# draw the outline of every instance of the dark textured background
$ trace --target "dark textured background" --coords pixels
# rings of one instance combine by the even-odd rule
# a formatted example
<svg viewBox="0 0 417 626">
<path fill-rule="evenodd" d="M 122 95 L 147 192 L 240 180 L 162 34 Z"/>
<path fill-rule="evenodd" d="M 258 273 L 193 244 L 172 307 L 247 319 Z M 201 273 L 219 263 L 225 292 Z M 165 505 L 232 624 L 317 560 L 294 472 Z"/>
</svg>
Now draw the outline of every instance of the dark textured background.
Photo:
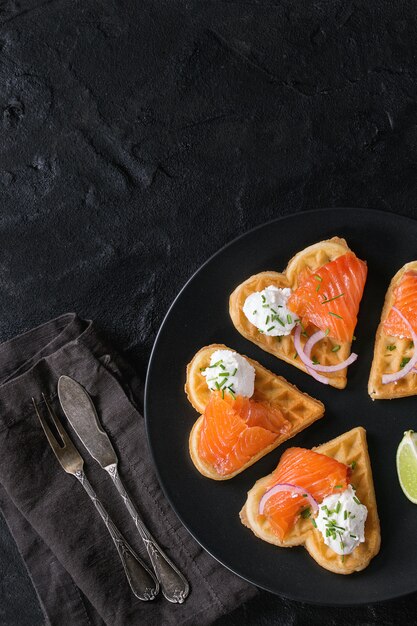
<svg viewBox="0 0 417 626">
<path fill-rule="evenodd" d="M 417 9 L 414 2 L 282 1 L 177 1 L 7 0 L 0 3 L 0 337 L 1 341 L 69 309 L 94 320 L 128 353 L 143 377 L 155 333 L 173 297 L 193 271 L 221 246 L 249 228 L 271 218 L 323 206 L 365 206 L 417 217 Z M 264 593 L 217 625 L 387 624 L 416 623 L 416 596 L 383 605 L 347 610 L 303 606 Z M 0 625 L 36 626 L 43 623 L 36 599 L 2 521 L 0 525 Z"/>
</svg>

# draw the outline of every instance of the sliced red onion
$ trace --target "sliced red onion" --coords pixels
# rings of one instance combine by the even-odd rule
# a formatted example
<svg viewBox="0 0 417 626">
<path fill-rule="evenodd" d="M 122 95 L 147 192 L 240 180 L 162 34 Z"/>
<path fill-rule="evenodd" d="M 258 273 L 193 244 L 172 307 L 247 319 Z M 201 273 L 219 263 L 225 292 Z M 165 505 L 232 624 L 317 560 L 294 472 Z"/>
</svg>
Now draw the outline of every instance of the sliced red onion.
<svg viewBox="0 0 417 626">
<path fill-rule="evenodd" d="M 311 507 L 314 513 L 318 510 L 318 503 L 310 493 L 304 489 L 295 485 L 287 483 L 280 484 L 276 484 L 268 490 L 264 494 L 260 501 L 258 510 L 259 514 L 263 514 L 265 506 L 267 502 L 271 497 L 277 493 L 282 492 L 290 492 L 294 494 L 299 495 L 305 496 Z"/>
<path fill-rule="evenodd" d="M 306 365 L 309 369 L 324 373 L 329 373 L 338 371 L 345 368 L 354 362 L 358 358 L 357 354 L 353 353 L 345 360 L 335 365 L 331 366 L 326 366 L 318 364 L 313 364 L 310 357 L 311 351 L 315 344 L 327 335 L 322 331 L 318 331 L 309 338 L 304 347 L 304 356 L 306 357 L 307 363 L 301 356 L 300 358 Z M 301 329 L 299 335 L 299 337 L 301 333 Z"/>
<path fill-rule="evenodd" d="M 347 367 L 358 359 L 358 355 L 354 353 L 350 353 L 352 354 L 345 360 L 336 365 L 332 366 L 314 365 L 311 366 L 312 369 L 317 370 L 321 372 L 325 372 L 329 373 L 338 371 Z"/>
<path fill-rule="evenodd" d="M 405 376 L 413 369 L 417 362 L 417 336 L 408 320 L 404 316 L 397 308 L 393 306 L 392 309 L 394 311 L 398 314 L 407 326 L 410 332 L 412 340 L 414 344 L 414 350 L 413 355 L 408 363 L 399 371 L 395 373 L 389 374 L 384 374 L 382 377 L 382 383 L 385 384 L 398 381 L 400 379 Z"/>
<path fill-rule="evenodd" d="M 301 360 L 305 365 L 308 373 L 314 378 L 320 382 L 324 384 L 329 384 L 329 379 L 315 372 L 311 367 L 313 365 L 311 359 L 306 356 L 302 347 L 300 338 L 301 332 L 301 326 L 297 325 L 295 329 L 294 342 L 295 348 Z M 310 349 L 311 351 L 312 346 L 311 344 Z"/>
<path fill-rule="evenodd" d="M 304 352 L 307 357 L 310 358 L 312 349 L 315 344 L 326 336 L 325 332 L 321 330 L 319 330 L 313 334 L 307 341 L 304 346 Z"/>
</svg>

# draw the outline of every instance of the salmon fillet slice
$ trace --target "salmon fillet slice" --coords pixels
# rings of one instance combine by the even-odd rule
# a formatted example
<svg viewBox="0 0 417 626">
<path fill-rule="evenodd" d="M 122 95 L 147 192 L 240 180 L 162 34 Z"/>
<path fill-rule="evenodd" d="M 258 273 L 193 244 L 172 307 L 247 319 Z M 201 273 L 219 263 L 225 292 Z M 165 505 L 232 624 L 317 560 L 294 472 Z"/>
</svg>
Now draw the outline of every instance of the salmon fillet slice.
<svg viewBox="0 0 417 626">
<path fill-rule="evenodd" d="M 204 412 L 199 444 L 199 455 L 206 462 L 213 466 L 220 475 L 224 475 L 234 472 L 242 467 L 256 454 L 274 442 L 282 434 L 289 431 L 291 427 L 290 422 L 284 418 L 280 410 L 266 402 L 256 402 L 251 399 L 240 396 L 233 397 L 226 393 L 223 398 L 221 392 L 213 392 Z"/>
<path fill-rule="evenodd" d="M 288 306 L 301 320 L 302 324 L 306 327 L 311 324 L 328 333 L 329 336 L 342 342 L 351 342 L 356 325 L 359 306 L 362 297 L 367 274 L 367 266 L 365 262 L 357 258 L 353 252 L 348 252 L 327 263 L 312 273 L 304 273 L 298 288 L 291 295 L 288 301 Z"/>
<path fill-rule="evenodd" d="M 394 305 L 404 316 L 409 322 L 415 332 L 417 332 L 417 271 L 410 270 L 404 273 L 399 284 L 396 289 Z M 384 332 L 388 335 L 399 337 L 403 337 L 411 339 L 410 331 L 406 324 L 396 311 L 391 310 L 388 315 L 383 325 Z"/>
<path fill-rule="evenodd" d="M 324 498 L 333 493 L 341 493 L 347 488 L 351 471 L 350 467 L 328 456 L 306 449 L 294 447 L 287 449 L 282 456 L 276 469 L 272 474 L 271 480 L 268 489 L 277 484 L 287 483 L 305 489 L 310 493 L 319 504 Z M 309 506 L 305 497 L 288 492 L 279 492 L 269 498 L 265 505 L 263 514 L 267 517 L 275 534 L 282 540 L 296 522 L 303 510 Z"/>
</svg>

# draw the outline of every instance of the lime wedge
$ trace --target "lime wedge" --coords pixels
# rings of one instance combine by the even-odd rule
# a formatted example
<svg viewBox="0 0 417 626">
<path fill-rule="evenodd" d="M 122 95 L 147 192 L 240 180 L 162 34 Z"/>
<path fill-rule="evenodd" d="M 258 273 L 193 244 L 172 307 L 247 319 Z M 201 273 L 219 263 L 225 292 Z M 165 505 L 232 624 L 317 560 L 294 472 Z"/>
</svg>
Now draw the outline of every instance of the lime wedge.
<svg viewBox="0 0 417 626">
<path fill-rule="evenodd" d="M 398 447 L 396 459 L 397 470 L 400 484 L 403 491 L 407 498 L 413 503 L 417 503 L 417 433 L 411 430 L 404 432 L 404 436 Z"/>
</svg>

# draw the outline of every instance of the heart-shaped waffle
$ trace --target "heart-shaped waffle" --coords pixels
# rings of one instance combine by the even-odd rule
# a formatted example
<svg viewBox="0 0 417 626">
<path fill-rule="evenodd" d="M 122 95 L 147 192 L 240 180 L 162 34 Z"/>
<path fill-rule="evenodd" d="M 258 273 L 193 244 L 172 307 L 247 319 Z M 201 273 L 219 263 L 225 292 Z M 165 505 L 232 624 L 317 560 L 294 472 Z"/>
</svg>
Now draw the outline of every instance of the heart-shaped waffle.
<svg viewBox="0 0 417 626">
<path fill-rule="evenodd" d="M 395 274 L 387 291 L 379 325 L 376 334 L 373 360 L 368 385 L 368 392 L 372 399 L 393 399 L 417 394 L 417 373 L 415 368 L 405 376 L 396 381 L 386 384 L 382 384 L 382 375 L 401 371 L 404 362 L 410 359 L 414 351 L 414 346 L 409 338 L 395 336 L 387 333 L 384 328 L 384 323 L 389 315 L 392 308 L 396 301 L 396 290 L 406 272 L 417 272 L 417 260 L 406 264 Z"/>
<path fill-rule="evenodd" d="M 319 401 L 300 391 L 282 377 L 274 374 L 255 361 L 246 356 L 242 355 L 255 368 L 255 388 L 253 399 L 259 402 L 266 401 L 272 405 L 278 407 L 286 420 L 290 421 L 291 427 L 289 431 L 279 436 L 273 444 L 265 448 L 253 457 L 239 470 L 227 475 L 221 475 L 211 466 L 206 463 L 199 455 L 199 440 L 203 419 L 202 414 L 196 421 L 190 434 L 189 443 L 190 456 L 195 466 L 204 476 L 217 480 L 225 480 L 231 478 L 241 472 L 289 438 L 294 436 L 299 432 L 324 415 L 324 405 Z M 199 350 L 188 365 L 185 389 L 188 398 L 193 407 L 200 413 L 204 412 L 210 397 L 211 392 L 201 371 L 209 365 L 211 356 L 216 350 L 231 350 L 222 344 L 212 344 Z"/>
<path fill-rule="evenodd" d="M 291 547 L 303 545 L 319 565 L 335 573 L 348 574 L 364 569 L 379 551 L 380 545 L 380 527 L 374 490 L 370 461 L 367 448 L 366 431 L 361 427 L 357 427 L 312 450 L 333 458 L 342 463 L 350 466 L 354 461 L 354 467 L 351 477 L 351 482 L 355 487 L 358 498 L 368 509 L 368 513 L 365 525 L 365 542 L 358 545 L 351 554 L 347 554 L 343 558 L 326 545 L 319 530 L 313 526 L 311 519 L 300 518 L 282 541 L 274 532 L 267 518 L 258 513 L 260 501 L 270 483 L 271 474 L 258 480 L 249 492 L 246 502 L 240 513 L 241 522 L 253 531 L 256 536 L 265 541 L 280 547 Z"/>
<path fill-rule="evenodd" d="M 230 296 L 229 308 L 230 316 L 235 327 L 245 338 L 251 341 L 264 350 L 306 372 L 306 367 L 298 355 L 294 343 L 294 332 L 283 337 L 269 336 L 260 332 L 247 318 L 243 311 L 243 306 L 248 296 L 255 292 L 259 292 L 272 285 L 279 288 L 290 288 L 295 291 L 299 285 L 300 276 L 316 272 L 326 264 L 351 251 L 345 240 L 338 237 L 334 237 L 310 246 L 295 255 L 290 261 L 284 272 L 266 271 L 252 276 L 239 285 Z M 349 357 L 351 350 L 351 341 L 342 341 L 326 336 L 314 347 L 313 356 L 322 366 L 334 366 L 340 364 Z M 345 388 L 347 381 L 347 367 L 336 372 L 326 373 L 330 385 L 340 389 Z M 312 324 L 306 329 L 309 335 L 316 331 L 317 327 Z M 305 345 L 307 338 L 304 332 L 301 338 L 301 344 Z"/>
</svg>

